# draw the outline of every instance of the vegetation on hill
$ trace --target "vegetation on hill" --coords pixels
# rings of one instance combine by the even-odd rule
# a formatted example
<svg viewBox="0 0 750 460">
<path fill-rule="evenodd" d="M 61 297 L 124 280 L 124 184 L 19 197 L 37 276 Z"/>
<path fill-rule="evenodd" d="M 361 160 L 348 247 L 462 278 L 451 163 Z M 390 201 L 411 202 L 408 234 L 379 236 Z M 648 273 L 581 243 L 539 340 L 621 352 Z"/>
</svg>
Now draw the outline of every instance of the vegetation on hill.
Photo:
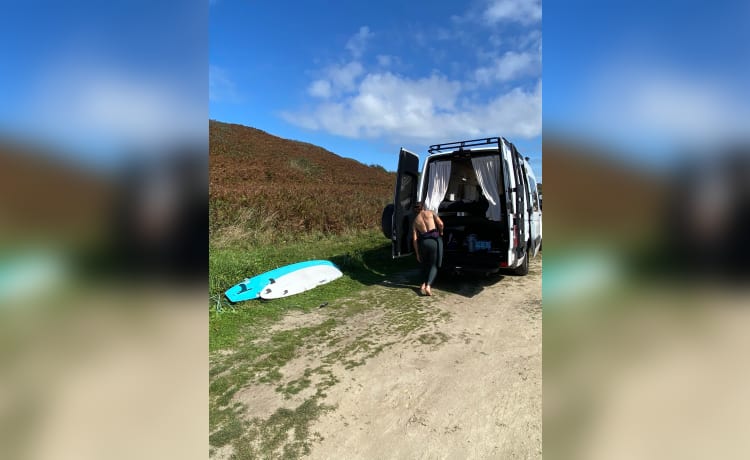
<svg viewBox="0 0 750 460">
<path fill-rule="evenodd" d="M 301 233 L 340 234 L 348 230 L 374 229 L 379 228 L 382 209 L 392 198 L 395 175 L 378 166 L 368 166 L 351 159 L 343 158 L 322 148 L 306 143 L 283 139 L 253 128 L 210 120 L 209 126 L 210 152 L 209 220 L 212 243 L 222 245 L 241 239 L 253 238 L 270 239 Z"/>
<path fill-rule="evenodd" d="M 34 241 L 43 241 L 61 246 L 84 245 L 97 242 L 106 236 L 108 211 L 116 188 L 104 178 L 75 166 L 72 162 L 64 161 L 59 153 L 33 145 L 0 140 L 0 209 L 2 213 L 0 220 L 0 233 L 5 237 L 2 246 L 11 247 L 18 244 L 27 244 Z"/>
<path fill-rule="evenodd" d="M 663 199 L 668 193 L 665 180 L 643 168 L 620 160 L 595 145 L 554 138 L 545 141 L 544 154 L 544 166 L 547 171 L 555 171 L 546 178 L 554 191 L 544 198 L 544 230 L 546 235 L 554 235 L 555 241 L 586 239 L 616 238 L 622 241 L 638 241 L 651 238 L 654 232 L 658 230 L 658 219 L 664 206 Z"/>
</svg>

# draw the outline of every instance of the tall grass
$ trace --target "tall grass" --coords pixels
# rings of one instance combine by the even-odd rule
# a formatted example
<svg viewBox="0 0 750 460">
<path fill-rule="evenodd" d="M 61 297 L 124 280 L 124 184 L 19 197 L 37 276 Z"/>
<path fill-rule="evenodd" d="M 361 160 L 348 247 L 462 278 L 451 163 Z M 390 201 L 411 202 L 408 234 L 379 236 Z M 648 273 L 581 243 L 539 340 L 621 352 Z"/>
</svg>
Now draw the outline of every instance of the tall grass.
<svg viewBox="0 0 750 460">
<path fill-rule="evenodd" d="M 261 229 L 273 222 L 274 227 L 280 230 L 299 232 L 321 232 L 325 234 L 336 234 L 354 229 L 379 229 L 382 210 L 392 199 L 392 191 L 384 192 L 382 187 L 371 187 L 361 184 L 289 184 L 283 187 L 258 184 L 251 190 L 246 190 L 237 195 L 231 196 L 219 193 L 214 194 L 210 201 L 210 229 L 212 236 L 229 227 L 249 229 Z"/>
<path fill-rule="evenodd" d="M 209 218 L 212 241 L 229 243 L 239 238 L 266 238 L 275 232 L 335 235 L 354 230 L 379 229 L 382 210 L 392 199 L 395 175 L 378 166 L 368 166 L 306 143 L 283 139 L 253 128 L 211 121 L 209 126 L 210 138 L 210 203 Z"/>
</svg>

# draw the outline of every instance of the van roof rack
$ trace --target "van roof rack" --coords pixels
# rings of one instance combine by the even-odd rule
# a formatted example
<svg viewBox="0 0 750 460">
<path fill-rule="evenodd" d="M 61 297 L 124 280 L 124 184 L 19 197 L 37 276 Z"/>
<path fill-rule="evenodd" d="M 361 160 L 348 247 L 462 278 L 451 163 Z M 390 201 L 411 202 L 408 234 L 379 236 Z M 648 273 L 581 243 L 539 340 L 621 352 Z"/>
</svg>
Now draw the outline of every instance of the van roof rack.
<svg viewBox="0 0 750 460">
<path fill-rule="evenodd" d="M 491 145 L 497 145 L 499 148 L 500 140 L 503 138 L 497 137 L 490 137 L 486 138 L 477 139 L 453 142 L 440 144 L 431 145 L 428 150 L 429 154 L 441 153 L 447 151 L 452 151 L 457 150 L 462 151 L 472 147 Z"/>
</svg>

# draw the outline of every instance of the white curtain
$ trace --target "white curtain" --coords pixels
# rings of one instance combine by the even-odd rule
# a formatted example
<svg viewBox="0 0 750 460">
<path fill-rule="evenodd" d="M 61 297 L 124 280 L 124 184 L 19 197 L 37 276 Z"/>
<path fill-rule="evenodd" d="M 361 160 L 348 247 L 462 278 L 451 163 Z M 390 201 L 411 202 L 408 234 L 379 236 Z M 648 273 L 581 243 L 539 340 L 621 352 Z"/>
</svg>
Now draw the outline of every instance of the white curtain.
<svg viewBox="0 0 750 460">
<path fill-rule="evenodd" d="M 489 156 L 487 157 L 472 158 L 472 163 L 479 183 L 484 195 L 488 200 L 490 204 L 487 211 L 486 216 L 489 220 L 498 221 L 501 219 L 501 211 L 499 189 L 499 184 L 500 162 L 498 156 Z"/>
<path fill-rule="evenodd" d="M 429 172 L 429 177 L 427 193 L 425 200 L 425 208 L 437 213 L 439 205 L 443 200 L 447 192 L 451 171 L 451 161 L 439 161 L 430 163 Z"/>
</svg>

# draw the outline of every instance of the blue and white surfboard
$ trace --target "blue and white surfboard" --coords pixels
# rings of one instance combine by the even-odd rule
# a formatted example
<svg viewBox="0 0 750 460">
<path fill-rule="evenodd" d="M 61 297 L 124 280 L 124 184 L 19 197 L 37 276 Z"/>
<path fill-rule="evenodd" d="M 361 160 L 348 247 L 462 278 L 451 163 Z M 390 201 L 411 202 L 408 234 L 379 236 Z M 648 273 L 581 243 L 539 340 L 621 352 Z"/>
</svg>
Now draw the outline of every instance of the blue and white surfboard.
<svg viewBox="0 0 750 460">
<path fill-rule="evenodd" d="M 225 293 L 226 298 L 231 302 L 235 303 L 259 298 L 260 294 L 264 288 L 279 278 L 287 274 L 310 267 L 321 266 L 328 266 L 335 267 L 332 262 L 325 260 L 311 260 L 280 267 L 245 280 L 228 289 Z"/>
<path fill-rule="evenodd" d="M 275 299 L 294 295 L 314 288 L 340 278 L 343 274 L 338 268 L 332 265 L 316 265 L 302 268 L 285 274 L 275 279 L 260 291 L 260 297 L 264 299 Z"/>
</svg>

